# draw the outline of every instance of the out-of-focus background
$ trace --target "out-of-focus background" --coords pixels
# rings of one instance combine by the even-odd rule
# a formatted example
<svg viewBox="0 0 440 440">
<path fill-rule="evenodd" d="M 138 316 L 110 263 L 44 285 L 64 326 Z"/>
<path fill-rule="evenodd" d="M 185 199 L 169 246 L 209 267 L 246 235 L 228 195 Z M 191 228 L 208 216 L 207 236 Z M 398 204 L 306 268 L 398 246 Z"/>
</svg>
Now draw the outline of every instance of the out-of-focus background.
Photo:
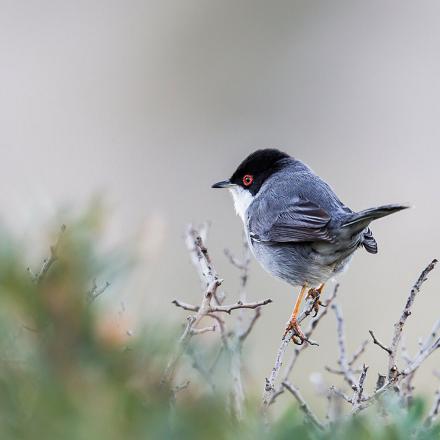
<svg viewBox="0 0 440 440">
<path fill-rule="evenodd" d="M 191 266 L 182 238 L 186 223 L 212 221 L 208 245 L 231 300 L 238 290 L 238 275 L 223 255 L 223 248 L 240 251 L 241 225 L 227 193 L 210 189 L 212 183 L 227 177 L 247 154 L 259 147 L 278 147 L 303 160 L 332 185 L 342 200 L 354 210 L 391 202 L 410 202 L 412 209 L 375 223 L 373 229 L 380 248 L 376 257 L 359 250 L 348 272 L 341 277 L 340 299 L 346 319 L 349 350 L 354 350 L 372 328 L 386 342 L 411 286 L 427 261 L 440 254 L 439 204 L 440 82 L 440 4 L 435 1 L 210 1 L 83 1 L 73 2 L 2 0 L 0 4 L 0 152 L 0 219 L 24 239 L 38 244 L 42 227 L 53 220 L 61 205 L 82 207 L 100 193 L 109 209 L 108 242 L 136 241 L 143 258 L 130 280 L 133 292 L 111 288 L 100 301 L 111 310 L 124 305 L 129 327 L 137 328 L 144 320 L 159 319 L 177 324 L 187 315 L 170 304 L 175 297 L 194 303 L 200 298 L 198 279 Z M 246 350 L 251 359 L 249 374 L 257 390 L 268 374 L 296 293 L 287 285 L 270 277 L 254 262 L 248 288 L 250 299 L 272 298 L 275 303 L 265 308 Z M 321 346 L 308 351 L 297 367 L 295 381 L 307 396 L 313 393 L 308 376 L 336 362 L 335 320 L 331 316 L 315 335 Z M 407 325 L 407 345 L 411 351 L 439 315 L 440 276 L 434 272 L 417 303 Z M 385 356 L 377 347 L 369 346 L 366 358 L 374 370 L 384 369 Z M 416 383 L 423 392 L 432 389 L 429 366 Z M 434 356 L 429 365 L 439 364 L 439 358 Z"/>
</svg>

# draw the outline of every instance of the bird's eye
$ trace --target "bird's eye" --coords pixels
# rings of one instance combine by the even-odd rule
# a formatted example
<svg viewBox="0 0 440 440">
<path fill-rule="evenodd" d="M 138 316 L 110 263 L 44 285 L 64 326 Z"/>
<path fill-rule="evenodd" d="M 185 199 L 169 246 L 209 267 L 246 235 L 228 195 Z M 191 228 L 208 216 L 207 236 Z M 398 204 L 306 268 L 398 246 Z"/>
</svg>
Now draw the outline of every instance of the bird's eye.
<svg viewBox="0 0 440 440">
<path fill-rule="evenodd" d="M 253 180 L 253 176 L 248 174 L 244 176 L 242 181 L 245 186 L 250 186 L 252 184 Z"/>
</svg>

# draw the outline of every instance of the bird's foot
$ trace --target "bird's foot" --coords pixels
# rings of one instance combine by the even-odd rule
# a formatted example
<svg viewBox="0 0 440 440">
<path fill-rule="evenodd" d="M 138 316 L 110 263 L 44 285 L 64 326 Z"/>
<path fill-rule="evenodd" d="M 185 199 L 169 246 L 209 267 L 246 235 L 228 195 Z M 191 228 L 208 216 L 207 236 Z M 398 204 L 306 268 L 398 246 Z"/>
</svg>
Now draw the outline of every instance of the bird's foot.
<svg viewBox="0 0 440 440">
<path fill-rule="evenodd" d="M 312 298 L 313 299 L 313 303 L 310 312 L 313 311 L 314 313 L 313 317 L 316 317 L 319 311 L 319 307 L 322 306 L 322 307 L 326 307 L 327 305 L 321 302 L 320 299 L 320 295 L 322 291 L 323 285 L 317 288 L 313 288 L 309 289 L 306 299 Z"/>
<path fill-rule="evenodd" d="M 291 339 L 294 344 L 299 345 L 303 345 L 304 341 L 308 342 L 307 338 L 301 329 L 298 322 L 296 318 L 292 318 L 289 322 L 285 330 L 285 332 L 283 338 L 291 331 L 293 331 L 293 333 Z"/>
</svg>

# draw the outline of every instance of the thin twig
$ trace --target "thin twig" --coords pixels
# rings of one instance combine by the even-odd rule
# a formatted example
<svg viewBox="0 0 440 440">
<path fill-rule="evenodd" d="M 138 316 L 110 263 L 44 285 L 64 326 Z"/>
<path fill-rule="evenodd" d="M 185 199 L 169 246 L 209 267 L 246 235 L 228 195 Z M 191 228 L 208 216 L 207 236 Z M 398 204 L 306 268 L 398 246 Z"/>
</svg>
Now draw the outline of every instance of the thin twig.
<svg viewBox="0 0 440 440">
<path fill-rule="evenodd" d="M 277 352 L 274 365 L 269 376 L 265 378 L 265 385 L 263 395 L 262 407 L 264 412 L 266 411 L 269 405 L 273 403 L 274 397 L 277 393 L 275 386 L 276 381 L 283 363 L 285 353 L 289 345 L 294 332 L 291 329 L 282 339 L 279 348 Z M 297 320 L 299 324 L 313 311 L 314 299 L 310 297 L 306 300 L 306 304 L 303 310 L 300 314 Z M 340 285 L 336 283 L 333 293 L 333 297 L 335 296 Z M 310 342 L 304 341 L 304 344 L 310 344 Z"/>
<path fill-rule="evenodd" d="M 402 331 L 408 317 L 410 316 L 412 307 L 416 296 L 419 292 L 423 283 L 427 280 L 428 275 L 435 267 L 437 261 L 435 258 L 423 271 L 414 285 L 411 290 L 404 308 L 399 320 L 394 324 L 394 332 L 390 346 L 390 350 L 388 364 L 388 380 L 392 380 L 397 370 L 396 361 L 396 357 L 399 343 L 401 339 Z"/>
<path fill-rule="evenodd" d="M 191 332 L 192 335 L 198 335 L 210 332 L 214 332 L 216 331 L 216 327 L 217 326 L 213 325 L 212 326 L 195 329 L 192 329 Z"/>
<path fill-rule="evenodd" d="M 353 407 L 353 411 L 356 411 L 357 408 L 361 403 L 363 399 L 364 385 L 367 374 L 368 368 L 369 367 L 365 364 L 364 364 L 360 375 L 359 380 L 355 387 L 354 394 L 352 400 Z"/>
<path fill-rule="evenodd" d="M 230 314 L 233 310 L 242 309 L 256 309 L 260 307 L 271 303 L 273 301 L 270 299 L 267 299 L 259 301 L 246 303 L 244 303 L 238 300 L 237 303 L 226 305 L 210 306 L 207 313 L 212 313 L 219 312 L 226 313 Z M 172 303 L 178 307 L 182 308 L 189 311 L 199 311 L 200 307 L 190 304 L 182 302 L 178 300 L 173 300 Z"/>
<path fill-rule="evenodd" d="M 307 420 L 308 420 L 317 428 L 324 431 L 324 426 L 319 420 L 305 401 L 298 389 L 288 382 L 284 380 L 282 383 L 283 387 L 287 389 L 295 398 L 298 402 L 301 409 L 305 415 Z"/>
<path fill-rule="evenodd" d="M 322 319 L 325 317 L 328 312 L 330 306 L 336 297 L 338 288 L 338 285 L 336 285 L 331 295 L 328 299 L 326 305 L 321 310 L 318 315 L 311 320 L 309 325 L 304 333 L 307 339 L 311 339 L 310 338 Z M 311 345 L 306 342 L 299 346 L 295 346 L 294 350 L 290 359 L 284 371 L 283 378 L 281 381 L 288 381 L 289 377 L 300 354 Z M 273 404 L 278 396 L 278 395 L 282 394 L 283 387 L 281 382 L 279 386 L 273 394 L 269 404 Z"/>
<path fill-rule="evenodd" d="M 362 355 L 364 353 L 367 346 L 369 342 L 368 340 L 364 340 L 358 349 L 354 353 L 351 360 L 349 361 L 348 362 L 348 366 L 351 367 L 356 363 L 356 362 Z"/>
<path fill-rule="evenodd" d="M 187 326 L 179 341 L 172 357 L 169 362 L 162 379 L 162 383 L 170 385 L 174 377 L 179 359 L 186 350 L 193 358 L 193 365 L 212 386 L 211 381 L 212 372 L 216 365 L 223 351 L 227 351 L 232 382 L 232 411 L 237 419 L 241 419 L 243 413 L 244 395 L 241 377 L 241 345 L 253 328 L 260 314 L 261 307 L 271 302 L 270 298 L 264 301 L 250 302 L 246 301 L 245 287 L 247 282 L 250 258 L 249 250 L 246 242 L 244 257 L 241 261 L 229 254 L 230 261 L 241 271 L 241 292 L 238 302 L 228 305 L 222 305 L 224 296 L 217 291 L 222 282 L 213 265 L 203 239 L 206 235 L 206 227 L 198 231 L 190 225 L 187 232 L 185 241 L 193 263 L 197 270 L 204 293 L 200 305 L 189 304 L 178 300 L 173 301 L 174 305 L 188 311 L 196 313 L 189 317 Z M 190 345 L 191 338 L 195 335 L 218 330 L 219 330 L 221 345 L 218 355 L 208 370 L 198 360 Z M 226 324 L 221 315 L 225 313 L 229 314 L 234 310 L 240 310 L 234 331 L 227 329 Z M 254 309 L 256 313 L 244 329 L 242 323 L 243 319 L 242 314 L 244 309 Z M 216 325 L 208 327 L 198 327 L 204 316 L 216 320 Z"/>
<path fill-rule="evenodd" d="M 232 310 L 241 309 L 255 309 L 268 304 L 272 303 L 272 299 L 267 299 L 265 300 L 248 303 L 244 303 L 240 301 L 234 304 L 222 306 L 213 306 L 211 312 L 224 312 L 230 314 Z"/>
<path fill-rule="evenodd" d="M 244 341 L 246 339 L 253 329 L 256 322 L 260 317 L 261 315 L 261 308 L 257 307 L 255 310 L 254 316 L 252 318 L 249 322 L 247 327 L 238 334 L 240 341 Z"/>
<path fill-rule="evenodd" d="M 382 395 L 395 386 L 396 386 L 403 380 L 409 376 L 415 373 L 422 364 L 436 349 L 440 348 L 440 337 L 432 343 L 426 350 L 422 352 L 415 358 L 413 362 L 404 369 L 394 375 L 388 380 L 370 396 L 362 401 L 362 402 L 356 409 L 355 414 L 362 410 L 368 407 L 380 398 Z"/>
<path fill-rule="evenodd" d="M 340 306 L 336 304 L 332 304 L 332 309 L 335 313 L 337 321 L 337 332 L 338 338 L 339 356 L 338 363 L 341 370 L 343 376 L 347 383 L 352 387 L 355 385 L 355 380 L 353 372 L 351 368 L 347 359 L 347 355 L 345 341 L 344 325 L 344 321 L 342 313 Z"/>
<path fill-rule="evenodd" d="M 372 330 L 369 330 L 369 334 L 370 334 L 373 340 L 373 343 L 377 345 L 385 351 L 390 355 L 392 353 L 390 348 L 386 346 L 378 340 Z"/>
<path fill-rule="evenodd" d="M 336 386 L 331 386 L 330 389 L 330 391 L 343 400 L 344 400 L 348 403 L 352 404 L 352 398 L 350 397 L 341 390 L 335 387 Z"/>
</svg>

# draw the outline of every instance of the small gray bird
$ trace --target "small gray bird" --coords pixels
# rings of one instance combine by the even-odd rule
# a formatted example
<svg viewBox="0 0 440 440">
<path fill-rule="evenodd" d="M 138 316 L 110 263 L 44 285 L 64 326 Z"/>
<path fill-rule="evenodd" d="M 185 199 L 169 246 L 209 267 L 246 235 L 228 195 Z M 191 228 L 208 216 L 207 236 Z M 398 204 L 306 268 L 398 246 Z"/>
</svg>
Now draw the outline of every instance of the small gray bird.
<svg viewBox="0 0 440 440">
<path fill-rule="evenodd" d="M 357 212 L 353 211 L 342 203 L 327 183 L 319 177 L 304 163 L 276 149 L 261 149 L 251 154 L 240 164 L 230 179 L 215 183 L 212 188 L 229 188 L 232 194 L 236 211 L 243 221 L 245 233 L 253 253 L 259 263 L 272 275 L 282 279 L 292 285 L 302 287 L 286 331 L 294 330 L 293 342 L 301 344 L 305 339 L 297 321 L 300 306 L 306 292 L 315 299 L 315 314 L 320 306 L 319 297 L 327 280 L 336 274 L 344 270 L 356 249 L 363 246 L 368 253 L 377 254 L 377 244 L 368 226 L 374 220 L 407 208 L 402 205 L 386 205 Z"/>
</svg>

